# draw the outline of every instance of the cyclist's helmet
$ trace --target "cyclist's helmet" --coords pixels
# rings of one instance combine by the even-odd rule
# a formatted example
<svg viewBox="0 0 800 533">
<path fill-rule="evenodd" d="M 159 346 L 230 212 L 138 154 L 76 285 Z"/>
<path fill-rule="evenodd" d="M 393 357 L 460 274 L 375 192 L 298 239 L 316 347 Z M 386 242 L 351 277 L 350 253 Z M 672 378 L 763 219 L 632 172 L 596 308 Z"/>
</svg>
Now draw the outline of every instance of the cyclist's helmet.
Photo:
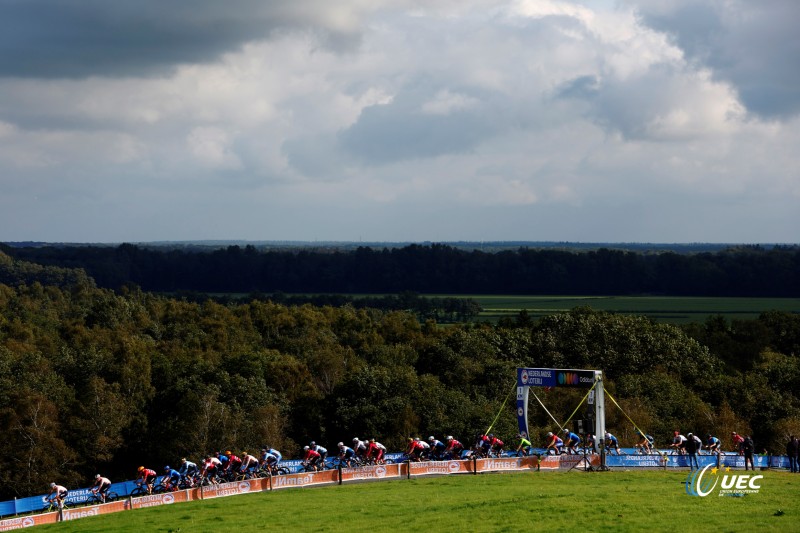
<svg viewBox="0 0 800 533">
<path fill-rule="evenodd" d="M 688 437 L 692 437 L 693 436 L 693 432 L 692 434 L 691 432 L 687 434 Z"/>
<path fill-rule="evenodd" d="M 51 488 L 55 488 L 56 486 L 57 485 L 53 482 L 51 482 L 50 485 Z"/>
<path fill-rule="evenodd" d="M 420 440 L 417 436 L 415 439 L 414 437 L 414 441 L 417 442 Z"/>
<path fill-rule="evenodd" d="M 489 434 L 488 435 L 489 438 L 493 438 L 494 436 L 495 435 L 491 433 Z"/>
<path fill-rule="evenodd" d="M 100 479 L 101 475 L 100 477 L 100 474 L 96 474 L 95 479 Z"/>
<path fill-rule="evenodd" d="M 548 432 L 546 436 L 548 437 L 552 437 L 553 435 L 553 433 L 552 432 Z"/>
<path fill-rule="evenodd" d="M 711 433 L 707 434 L 707 438 L 711 438 L 713 436 L 710 434 Z"/>
<path fill-rule="evenodd" d="M 229 456 L 233 454 L 232 453 L 230 450 L 226 450 L 225 454 Z"/>
<path fill-rule="evenodd" d="M 138 472 L 143 472 L 144 470 L 144 466 L 140 466 L 138 469 Z"/>
<path fill-rule="evenodd" d="M 306 451 L 307 451 L 311 448 L 310 447 L 306 445 L 303 449 Z"/>
<path fill-rule="evenodd" d="M 352 442 L 355 443 L 359 442 L 359 441 L 358 437 L 354 437 Z"/>
<path fill-rule="evenodd" d="M 564 434 L 568 434 L 569 433 L 569 429 L 565 428 L 564 427 L 563 432 Z"/>
<path fill-rule="evenodd" d="M 447 436 L 446 440 L 451 441 L 449 440 L 453 440 L 453 436 Z"/>
<path fill-rule="evenodd" d="M 345 446 L 344 445 L 343 442 L 340 442 L 336 445 L 341 448 Z"/>
<path fill-rule="evenodd" d="M 375 439 L 373 438 L 371 439 L 370 440 L 371 443 L 375 443 Z"/>
<path fill-rule="evenodd" d="M 316 446 L 316 445 L 315 441 L 311 441 L 310 444 L 311 447 Z"/>
<path fill-rule="evenodd" d="M 165 471 L 169 471 L 171 470 L 169 465 L 165 466 L 164 469 Z"/>
<path fill-rule="evenodd" d="M 183 463 L 187 462 L 187 459 L 186 458 L 182 458 L 181 461 L 181 463 Z"/>
<path fill-rule="evenodd" d="M 435 440 L 434 436 L 429 436 L 428 439 L 429 441 L 433 441 Z"/>
</svg>

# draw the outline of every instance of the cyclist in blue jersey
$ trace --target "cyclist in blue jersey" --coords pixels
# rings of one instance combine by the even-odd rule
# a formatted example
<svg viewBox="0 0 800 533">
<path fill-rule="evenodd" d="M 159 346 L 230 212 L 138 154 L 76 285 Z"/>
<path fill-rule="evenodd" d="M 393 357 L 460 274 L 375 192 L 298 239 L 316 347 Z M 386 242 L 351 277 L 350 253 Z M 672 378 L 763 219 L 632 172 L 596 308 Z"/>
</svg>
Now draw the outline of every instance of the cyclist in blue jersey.
<svg viewBox="0 0 800 533">
<path fill-rule="evenodd" d="M 343 442 L 338 442 L 337 446 L 339 450 L 339 458 L 340 462 L 344 462 L 349 468 L 352 464 L 352 462 L 355 458 L 355 452 L 351 447 L 345 446 Z"/>
<path fill-rule="evenodd" d="M 282 458 L 282 456 L 279 451 L 267 446 L 261 450 L 261 464 L 267 468 L 271 471 L 275 469 L 278 463 Z"/>
<path fill-rule="evenodd" d="M 199 473 L 199 469 L 196 463 L 190 461 L 185 458 L 182 458 L 180 467 L 178 471 L 189 486 L 194 486 L 194 477 Z"/>
<path fill-rule="evenodd" d="M 577 454 L 579 453 L 577 449 L 581 442 L 581 438 L 576 434 L 566 429 L 563 430 L 564 438 L 564 446 L 568 453 Z"/>
<path fill-rule="evenodd" d="M 643 454 L 648 454 L 652 452 L 654 441 L 654 437 L 647 434 L 643 434 L 640 429 L 636 429 L 636 433 L 640 440 L 635 444 L 634 448 L 638 451 Z"/>
<path fill-rule="evenodd" d="M 164 466 L 164 474 L 162 478 L 162 482 L 168 490 L 177 490 L 181 479 L 181 475 L 179 471 L 173 469 L 169 466 Z"/>
<path fill-rule="evenodd" d="M 706 444 L 704 447 L 709 450 L 709 453 L 714 453 L 719 454 L 721 451 L 721 442 L 718 438 L 708 434 L 706 438 Z"/>
<path fill-rule="evenodd" d="M 433 436 L 429 436 L 428 443 L 431 448 L 430 456 L 432 460 L 443 460 L 444 455 L 446 447 L 446 444 L 440 441 Z"/>
<path fill-rule="evenodd" d="M 621 455 L 621 450 L 619 445 L 618 440 L 614 435 L 609 432 L 605 432 L 605 446 L 608 454 L 610 454 L 612 450 L 616 451 L 616 455 Z"/>
<path fill-rule="evenodd" d="M 315 441 L 311 441 L 309 445 L 310 448 L 320 454 L 321 458 L 321 463 L 325 464 L 324 463 L 325 459 L 326 459 L 328 454 L 328 450 L 320 445 L 317 445 Z"/>
</svg>

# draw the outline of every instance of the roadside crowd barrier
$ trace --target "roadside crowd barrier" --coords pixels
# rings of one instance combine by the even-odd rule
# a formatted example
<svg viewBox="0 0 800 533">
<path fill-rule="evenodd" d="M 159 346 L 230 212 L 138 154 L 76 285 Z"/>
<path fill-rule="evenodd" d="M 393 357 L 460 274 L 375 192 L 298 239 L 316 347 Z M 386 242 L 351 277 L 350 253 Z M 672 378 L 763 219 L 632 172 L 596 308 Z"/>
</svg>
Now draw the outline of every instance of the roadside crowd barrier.
<svg viewBox="0 0 800 533">
<path fill-rule="evenodd" d="M 430 475 L 472 474 L 507 471 L 515 472 L 535 470 L 563 470 L 597 468 L 602 464 L 600 454 L 584 455 L 549 455 L 521 457 L 511 456 L 485 459 L 469 458 L 457 460 L 413 462 L 399 462 L 381 465 L 334 469 L 313 473 L 296 473 L 232 482 L 143 496 L 131 497 L 130 493 L 137 485 L 131 481 L 112 484 L 111 491 L 119 494 L 121 499 L 115 502 L 0 519 L 0 532 L 105 514 L 184 502 L 292 488 L 342 484 L 346 482 L 399 479 Z M 689 467 L 686 455 L 668 455 L 663 452 L 647 455 L 606 455 L 606 467 L 637 468 L 648 467 L 655 468 Z M 44 507 L 45 495 L 0 503 L 0 511 L 5 512 L 13 507 L 11 514 L 38 512 Z M 701 467 L 711 464 L 744 469 L 744 457 L 732 454 L 718 455 L 701 455 L 696 458 Z M 788 456 L 755 455 L 754 466 L 762 468 L 789 468 Z M 82 502 L 91 492 L 89 488 L 70 491 L 67 501 Z M 398 461 L 403 454 L 388 454 L 387 459 Z"/>
</svg>

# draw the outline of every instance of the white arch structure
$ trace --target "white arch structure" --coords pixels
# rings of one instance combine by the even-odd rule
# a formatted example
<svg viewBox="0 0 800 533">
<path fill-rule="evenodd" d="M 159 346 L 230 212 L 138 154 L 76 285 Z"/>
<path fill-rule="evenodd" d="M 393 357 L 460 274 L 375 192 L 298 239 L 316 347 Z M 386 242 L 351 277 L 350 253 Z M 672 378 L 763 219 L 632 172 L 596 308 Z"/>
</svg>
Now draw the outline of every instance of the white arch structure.
<svg viewBox="0 0 800 533">
<path fill-rule="evenodd" d="M 603 448 L 601 444 L 605 433 L 605 416 L 603 378 L 601 370 L 563 369 L 517 368 L 517 414 L 520 433 L 529 437 L 528 424 L 528 403 L 529 387 L 559 387 L 590 388 L 594 390 L 589 392 L 589 404 L 594 403 L 595 409 L 594 417 L 596 442 Z"/>
</svg>

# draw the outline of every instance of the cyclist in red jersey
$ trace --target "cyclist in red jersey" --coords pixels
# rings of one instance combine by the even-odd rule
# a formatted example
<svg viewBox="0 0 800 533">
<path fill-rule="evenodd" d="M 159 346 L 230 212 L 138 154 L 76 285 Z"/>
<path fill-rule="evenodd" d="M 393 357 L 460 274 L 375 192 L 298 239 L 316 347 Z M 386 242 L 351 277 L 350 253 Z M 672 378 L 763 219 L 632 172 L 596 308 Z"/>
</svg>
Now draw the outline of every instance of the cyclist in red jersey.
<svg viewBox="0 0 800 533">
<path fill-rule="evenodd" d="M 139 476 L 136 481 L 137 485 L 141 486 L 144 485 L 147 489 L 148 494 L 152 493 L 153 485 L 156 478 L 157 474 L 154 470 L 145 468 L 143 465 L 138 468 L 138 474 Z"/>
<path fill-rule="evenodd" d="M 378 442 L 374 438 L 369 440 L 369 444 L 367 448 L 367 454 L 366 456 L 368 460 L 372 460 L 376 464 L 382 464 L 385 454 L 386 450 L 385 446 Z"/>
<path fill-rule="evenodd" d="M 447 436 L 446 439 L 445 457 L 452 459 L 460 459 L 464 448 L 463 444 L 452 436 Z"/>
<path fill-rule="evenodd" d="M 321 470 L 321 464 L 322 458 L 320 454 L 316 450 L 312 449 L 308 446 L 304 446 L 304 456 L 302 462 L 303 466 L 309 466 L 313 467 L 315 471 Z"/>
</svg>

